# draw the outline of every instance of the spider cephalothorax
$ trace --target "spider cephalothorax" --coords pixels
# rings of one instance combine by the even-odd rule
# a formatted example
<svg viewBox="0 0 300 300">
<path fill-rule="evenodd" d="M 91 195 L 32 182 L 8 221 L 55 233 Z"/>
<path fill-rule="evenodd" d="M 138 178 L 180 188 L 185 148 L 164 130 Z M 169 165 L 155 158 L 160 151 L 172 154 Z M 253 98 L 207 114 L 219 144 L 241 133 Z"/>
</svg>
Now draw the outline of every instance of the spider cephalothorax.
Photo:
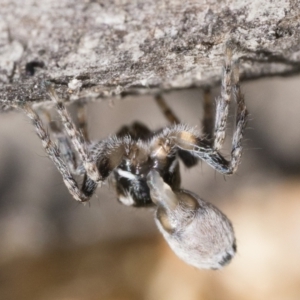
<svg viewBox="0 0 300 300">
<path fill-rule="evenodd" d="M 222 82 L 221 97 L 217 99 L 215 123 L 214 128 L 209 121 L 211 117 L 207 109 L 204 109 L 204 134 L 200 134 L 196 129 L 184 124 L 180 124 L 178 119 L 160 96 L 155 99 L 172 125 L 152 133 L 144 124 L 135 123 L 131 126 L 124 126 L 117 134 L 98 142 L 91 143 L 88 138 L 85 121 L 81 105 L 79 105 L 79 130 L 77 129 L 63 103 L 51 85 L 47 84 L 48 94 L 55 104 L 62 121 L 65 133 L 55 123 L 51 122 L 50 127 L 57 142 L 52 141 L 39 116 L 28 104 L 17 102 L 10 104 L 22 109 L 33 122 L 37 133 L 42 142 L 46 152 L 61 174 L 66 185 L 74 199 L 81 202 L 88 201 L 95 191 L 99 183 L 111 179 L 115 187 L 119 201 L 125 205 L 141 207 L 150 206 L 156 206 L 156 214 L 155 219 L 158 227 L 174 252 L 182 259 L 191 265 L 201 268 L 212 268 L 217 269 L 229 262 L 236 252 L 235 238 L 232 226 L 228 218 L 216 208 L 191 192 L 181 189 L 180 184 L 179 157 L 187 167 L 194 166 L 200 158 L 221 174 L 231 174 L 236 171 L 241 160 L 242 148 L 241 143 L 247 116 L 247 112 L 243 96 L 240 91 L 238 65 L 232 62 L 232 51 L 229 46 L 226 51 Z M 228 111 L 231 95 L 237 104 L 236 130 L 233 136 L 231 156 L 230 160 L 225 159 L 220 152 L 224 142 Z M 83 175 L 83 182 L 80 188 L 74 177 L 74 175 Z M 77 155 L 80 160 L 77 164 Z"/>
<path fill-rule="evenodd" d="M 180 141 L 179 137 L 183 132 L 195 135 L 194 130 L 185 125 L 179 124 L 155 133 L 150 133 L 146 136 L 139 137 L 137 129 L 141 128 L 145 129 L 145 126 L 135 122 L 131 128 L 135 128 L 135 132 L 133 133 L 130 126 L 128 131 L 123 131 L 115 136 L 100 142 L 93 147 L 92 151 L 102 177 L 107 177 L 112 170 L 113 174 L 113 182 L 116 188 L 119 201 L 126 205 L 140 206 L 153 205 L 153 201 L 151 199 L 146 177 L 152 169 L 157 170 L 160 175 L 167 184 L 173 189 L 178 189 L 180 186 L 180 178 L 179 165 L 177 153 L 180 148 L 174 143 L 174 139 Z"/>
</svg>

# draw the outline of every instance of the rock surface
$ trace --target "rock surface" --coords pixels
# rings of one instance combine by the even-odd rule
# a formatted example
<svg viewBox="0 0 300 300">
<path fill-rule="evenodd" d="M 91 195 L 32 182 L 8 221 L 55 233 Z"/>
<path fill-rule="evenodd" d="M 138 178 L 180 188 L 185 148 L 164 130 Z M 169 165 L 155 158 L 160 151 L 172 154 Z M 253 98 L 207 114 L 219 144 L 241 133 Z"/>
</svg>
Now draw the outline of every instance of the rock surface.
<svg viewBox="0 0 300 300">
<path fill-rule="evenodd" d="M 142 1 L 122 0 L 107 1 L 95 0 L 77 1 L 71 0 L 24 0 L 21 6 L 19 0 L 0 0 L 0 101 L 4 102 L 13 100 L 30 101 L 48 101 L 43 82 L 48 81 L 52 82 L 59 93 L 66 99 L 85 97 L 89 99 L 102 98 L 119 95 L 154 93 L 197 86 L 202 87 L 212 86 L 219 83 L 225 43 L 231 39 L 237 46 L 237 51 L 242 59 L 241 74 L 244 79 L 259 78 L 265 76 L 294 74 L 300 71 L 300 5 L 298 0 L 267 0 L 263 1 L 253 0 L 204 1 L 194 0 L 146 0 Z"/>
</svg>

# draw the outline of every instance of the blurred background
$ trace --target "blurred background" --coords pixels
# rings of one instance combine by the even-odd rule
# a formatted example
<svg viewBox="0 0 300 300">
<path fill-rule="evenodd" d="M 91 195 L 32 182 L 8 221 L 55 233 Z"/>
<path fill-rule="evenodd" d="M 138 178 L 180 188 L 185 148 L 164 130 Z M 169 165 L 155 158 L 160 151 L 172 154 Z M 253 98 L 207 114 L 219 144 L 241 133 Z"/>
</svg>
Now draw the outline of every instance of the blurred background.
<svg viewBox="0 0 300 300">
<path fill-rule="evenodd" d="M 212 299 L 300 299 L 300 86 L 300 77 L 286 78 L 275 78 L 243 83 L 242 87 L 250 114 L 250 118 L 245 135 L 243 160 L 236 175 L 224 178 L 203 162 L 188 170 L 182 166 L 182 186 L 216 205 L 230 218 L 235 228 L 239 252 L 230 264 L 220 271 L 198 270 L 183 263 L 170 250 L 155 226 L 153 217 L 154 211 L 150 209 L 136 209 L 123 206 L 117 202 L 113 189 L 106 186 L 100 188 L 89 204 L 82 205 L 73 200 L 63 183 L 60 175 L 46 155 L 30 121 L 18 111 L 0 115 L 0 299 L 84 300 L 187 299 L 191 300 Z M 87 107 L 90 137 L 94 140 L 102 139 L 115 132 L 123 125 L 139 120 L 154 129 L 166 126 L 167 122 L 150 96 L 89 103 Z M 165 95 L 166 100 L 183 122 L 200 126 L 203 112 L 202 107 L 203 94 L 201 90 L 194 89 L 187 91 L 179 91 Z M 223 153 L 229 155 L 233 124 L 232 119 L 228 127 L 228 139 Z M 213 99 L 219 94 L 219 88 L 212 91 Z M 230 115 L 234 118 L 234 108 Z"/>
</svg>

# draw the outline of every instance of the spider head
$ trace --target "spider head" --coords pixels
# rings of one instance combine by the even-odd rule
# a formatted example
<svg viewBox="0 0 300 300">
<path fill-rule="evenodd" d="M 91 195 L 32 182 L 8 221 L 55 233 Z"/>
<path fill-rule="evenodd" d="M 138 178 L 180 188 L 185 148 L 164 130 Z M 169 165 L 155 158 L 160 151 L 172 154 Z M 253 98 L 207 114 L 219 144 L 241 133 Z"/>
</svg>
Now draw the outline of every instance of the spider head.
<svg viewBox="0 0 300 300">
<path fill-rule="evenodd" d="M 165 183 L 157 171 L 153 170 L 148 173 L 147 181 L 150 191 L 151 199 L 157 206 L 157 208 L 155 220 L 159 229 L 174 252 L 185 262 L 198 268 L 214 269 L 218 269 L 229 263 L 235 254 L 236 248 L 234 232 L 231 223 L 225 215 L 212 205 L 202 200 L 196 195 L 188 191 L 184 190 L 173 191 L 168 184 Z"/>
</svg>

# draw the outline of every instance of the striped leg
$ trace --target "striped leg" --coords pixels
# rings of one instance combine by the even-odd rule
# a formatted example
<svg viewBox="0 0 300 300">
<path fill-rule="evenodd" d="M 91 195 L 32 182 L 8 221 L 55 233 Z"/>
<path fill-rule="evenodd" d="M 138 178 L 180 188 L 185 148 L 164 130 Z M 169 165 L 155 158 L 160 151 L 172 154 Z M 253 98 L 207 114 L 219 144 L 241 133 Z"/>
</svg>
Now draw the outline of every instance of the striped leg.
<svg viewBox="0 0 300 300">
<path fill-rule="evenodd" d="M 176 124 L 180 124 L 180 120 L 179 119 L 168 105 L 162 96 L 162 95 L 159 94 L 155 96 L 156 103 L 157 103 L 160 109 L 166 118 L 172 125 Z M 192 155 L 189 152 L 179 149 L 178 154 L 185 166 L 189 168 L 195 166 L 198 162 L 198 160 Z"/>
<path fill-rule="evenodd" d="M 205 137 L 208 141 L 212 142 L 213 141 L 213 137 L 214 125 L 213 127 L 214 121 L 213 108 L 210 89 L 205 89 L 204 92 L 203 103 L 203 107 L 204 115 L 202 123 L 203 131 Z"/>
<path fill-rule="evenodd" d="M 221 96 L 216 99 L 217 103 L 216 108 L 215 131 L 214 138 L 214 143 L 213 147 L 217 152 L 221 149 L 224 143 L 226 134 L 226 127 L 229 109 L 229 103 L 230 103 L 232 87 L 231 86 L 232 70 L 231 66 L 232 62 L 232 49 L 227 46 L 225 53 L 225 60 L 224 64 L 222 77 Z"/>
<path fill-rule="evenodd" d="M 77 130 L 70 116 L 63 103 L 59 98 L 51 85 L 47 85 L 47 89 L 50 97 L 56 104 L 57 110 L 60 116 L 66 132 L 70 138 L 73 145 L 79 156 L 88 175 L 93 181 L 98 182 L 102 179 L 100 175 L 97 167 L 95 162 L 92 157 L 87 148 L 87 143 L 85 143 L 82 133 Z"/>
<path fill-rule="evenodd" d="M 52 120 L 51 115 L 46 109 L 40 108 L 39 109 L 45 117 L 47 121 L 49 127 L 54 140 L 59 148 L 61 156 L 68 166 L 69 169 L 72 174 L 78 174 L 80 173 L 77 165 L 77 159 L 73 149 L 72 148 L 69 138 L 68 138 L 56 121 Z"/>
<path fill-rule="evenodd" d="M 68 167 L 68 166 L 62 158 L 59 147 L 52 141 L 39 116 L 31 108 L 28 104 L 16 104 L 15 107 L 21 108 L 24 112 L 32 121 L 34 125 L 36 132 L 38 136 L 41 140 L 44 148 L 49 157 L 53 162 L 58 170 L 61 174 L 63 178 L 64 182 L 68 189 L 70 193 L 74 198 L 76 200 L 82 202 L 88 201 L 90 196 L 81 191 L 77 183 L 73 177 Z"/>
</svg>

